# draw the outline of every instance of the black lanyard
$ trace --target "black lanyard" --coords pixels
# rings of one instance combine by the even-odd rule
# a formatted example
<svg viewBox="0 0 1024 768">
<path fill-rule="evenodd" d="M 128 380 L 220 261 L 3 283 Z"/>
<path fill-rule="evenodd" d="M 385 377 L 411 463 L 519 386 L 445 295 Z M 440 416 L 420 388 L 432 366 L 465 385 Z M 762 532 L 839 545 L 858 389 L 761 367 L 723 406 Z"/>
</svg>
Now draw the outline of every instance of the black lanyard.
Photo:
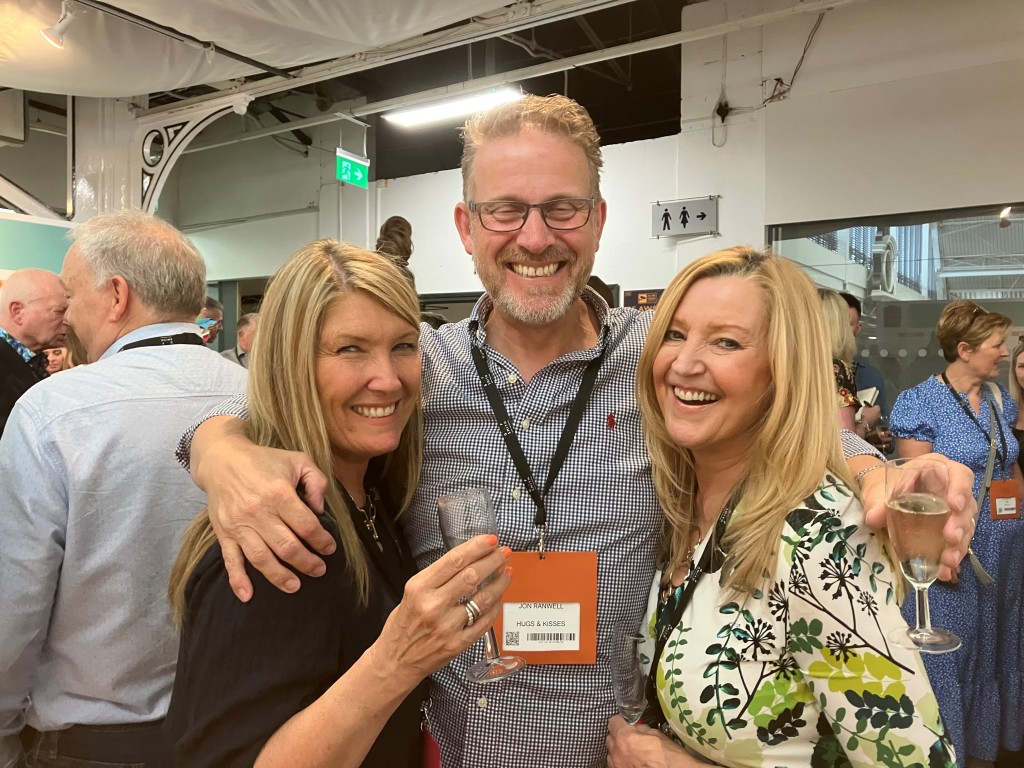
<svg viewBox="0 0 1024 768">
<path fill-rule="evenodd" d="M 644 724 L 657 729 L 666 721 L 658 700 L 656 681 L 658 665 L 666 643 L 670 634 L 678 624 L 683 613 L 691 600 L 697 584 L 704 573 L 712 572 L 720 568 L 725 556 L 720 546 L 733 510 L 738 502 L 739 492 L 737 492 L 721 512 L 715 525 L 712 539 L 704 547 L 700 559 L 688 576 L 682 591 L 672 608 L 659 602 L 656 619 L 655 649 L 646 685 L 647 706 L 642 717 Z"/>
<path fill-rule="evenodd" d="M 159 336 L 130 343 L 123 346 L 118 352 L 122 352 L 126 350 L 144 347 L 174 345 L 178 344 L 201 345 L 205 343 L 199 335 L 195 333 L 184 332 L 179 334 Z"/>
<path fill-rule="evenodd" d="M 564 463 L 595 385 L 597 375 L 605 353 L 604 348 L 587 366 L 558 443 L 543 490 L 539 490 L 529 465 L 480 346 L 476 342 L 478 323 L 474 320 L 469 326 L 471 341 L 471 353 L 483 388 L 498 423 L 499 429 L 519 475 L 536 506 L 535 525 L 539 531 L 539 554 L 544 559 L 544 543 L 547 520 L 547 513 L 544 498 L 552 486 Z"/>
<path fill-rule="evenodd" d="M 952 386 L 944 372 L 940 376 L 956 401 L 989 442 L 991 446 L 994 445 L 994 438 L 982 426 L 973 412 L 964 402 L 960 395 Z M 984 397 L 984 390 L 979 391 L 982 401 L 987 402 L 990 408 L 991 421 L 994 422 L 1000 438 L 1001 450 L 999 454 L 1001 467 L 1005 473 L 1006 466 L 1007 450 L 1005 437 L 1002 427 L 1001 420 L 998 416 L 992 402 Z"/>
</svg>

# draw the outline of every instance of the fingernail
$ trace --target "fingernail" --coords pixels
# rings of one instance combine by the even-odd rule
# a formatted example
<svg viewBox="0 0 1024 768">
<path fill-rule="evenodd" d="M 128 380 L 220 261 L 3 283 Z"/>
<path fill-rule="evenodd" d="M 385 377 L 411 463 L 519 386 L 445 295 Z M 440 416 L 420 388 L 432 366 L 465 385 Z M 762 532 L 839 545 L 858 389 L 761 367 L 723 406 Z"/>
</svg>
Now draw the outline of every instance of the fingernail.
<svg viewBox="0 0 1024 768">
<path fill-rule="evenodd" d="M 292 593 L 297 592 L 300 586 L 300 582 L 296 579 L 290 579 L 285 582 L 284 587 L 284 591 L 288 593 Z"/>
<path fill-rule="evenodd" d="M 248 602 L 251 596 L 251 591 L 245 588 L 240 588 L 237 593 L 239 598 L 242 602 Z"/>
<path fill-rule="evenodd" d="M 503 570 L 504 574 L 510 578 L 512 577 L 513 572 L 513 568 L 511 564 L 507 564 Z"/>
<path fill-rule="evenodd" d="M 509 559 L 513 551 L 507 546 L 501 546 L 500 550 L 506 559 Z"/>
<path fill-rule="evenodd" d="M 957 509 L 963 509 L 966 503 L 966 499 L 963 495 L 959 495 L 954 499 L 954 503 Z"/>
<path fill-rule="evenodd" d="M 333 540 L 320 549 L 320 553 L 326 555 L 333 554 L 336 550 L 336 544 Z"/>
<path fill-rule="evenodd" d="M 323 576 L 326 572 L 326 565 L 321 562 L 320 564 L 315 567 L 311 575 L 314 577 L 318 577 Z"/>
<path fill-rule="evenodd" d="M 498 537 L 492 534 L 487 536 L 487 541 L 489 545 L 493 546 L 497 546 L 498 542 Z"/>
</svg>

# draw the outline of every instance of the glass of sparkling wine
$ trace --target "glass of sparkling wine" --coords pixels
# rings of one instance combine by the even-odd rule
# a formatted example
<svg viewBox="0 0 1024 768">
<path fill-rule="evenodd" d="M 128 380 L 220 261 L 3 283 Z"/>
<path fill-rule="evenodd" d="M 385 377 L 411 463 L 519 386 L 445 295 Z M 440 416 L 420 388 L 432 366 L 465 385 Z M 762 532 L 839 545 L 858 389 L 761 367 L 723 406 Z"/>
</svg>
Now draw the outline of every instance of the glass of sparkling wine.
<svg viewBox="0 0 1024 768">
<path fill-rule="evenodd" d="M 438 519 L 445 546 L 449 550 L 479 535 L 498 533 L 494 506 L 489 491 L 481 488 L 472 488 L 443 496 L 438 499 Z M 519 656 L 500 656 L 494 631 L 492 626 L 484 636 L 484 659 L 471 665 L 466 672 L 466 680 L 477 683 L 488 683 L 502 679 L 524 668 L 527 663 Z"/>
<path fill-rule="evenodd" d="M 941 554 L 944 548 L 943 529 L 950 512 L 946 500 L 948 479 L 945 464 L 937 459 L 896 459 L 886 463 L 884 470 L 888 506 L 887 529 L 904 576 L 914 588 L 916 597 L 916 626 L 905 630 L 901 628 L 889 636 L 898 646 L 926 653 L 945 653 L 961 648 L 961 638 L 948 630 L 932 627 L 929 613 L 928 588 L 938 575 Z"/>
<path fill-rule="evenodd" d="M 636 724 L 641 718 L 646 708 L 646 687 L 647 677 L 644 672 L 642 650 L 645 638 L 636 628 L 620 624 L 613 629 L 611 668 L 615 701 L 619 714 L 631 725 Z"/>
</svg>

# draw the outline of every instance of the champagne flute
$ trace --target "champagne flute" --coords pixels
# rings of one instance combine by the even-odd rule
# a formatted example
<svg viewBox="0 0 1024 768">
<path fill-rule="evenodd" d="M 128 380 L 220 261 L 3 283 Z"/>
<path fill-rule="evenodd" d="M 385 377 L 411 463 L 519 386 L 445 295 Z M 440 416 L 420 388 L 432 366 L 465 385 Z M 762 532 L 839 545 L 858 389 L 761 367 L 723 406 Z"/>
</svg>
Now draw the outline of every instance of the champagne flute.
<svg viewBox="0 0 1024 768">
<path fill-rule="evenodd" d="M 445 546 L 449 550 L 478 535 L 497 534 L 497 522 L 493 503 L 488 490 L 480 488 L 471 488 L 438 498 L 438 518 Z M 484 659 L 469 666 L 465 675 L 468 681 L 478 683 L 494 682 L 515 673 L 527 665 L 521 657 L 500 655 L 492 625 L 484 636 Z"/>
<path fill-rule="evenodd" d="M 646 684 L 647 678 L 644 673 L 642 652 L 640 652 L 646 638 L 636 630 L 617 624 L 613 633 L 611 666 L 614 697 L 619 714 L 631 725 L 636 724 L 641 718 L 646 708 Z"/>
<path fill-rule="evenodd" d="M 941 554 L 944 548 L 943 529 L 950 512 L 946 499 L 948 483 L 946 465 L 935 459 L 914 459 L 899 459 L 887 462 L 884 469 L 886 493 L 888 502 L 887 529 L 903 574 L 914 588 L 916 597 L 916 626 L 905 630 L 901 628 L 889 636 L 898 646 L 926 653 L 945 653 L 961 648 L 961 639 L 949 630 L 931 627 L 927 589 L 938 576 Z"/>
</svg>

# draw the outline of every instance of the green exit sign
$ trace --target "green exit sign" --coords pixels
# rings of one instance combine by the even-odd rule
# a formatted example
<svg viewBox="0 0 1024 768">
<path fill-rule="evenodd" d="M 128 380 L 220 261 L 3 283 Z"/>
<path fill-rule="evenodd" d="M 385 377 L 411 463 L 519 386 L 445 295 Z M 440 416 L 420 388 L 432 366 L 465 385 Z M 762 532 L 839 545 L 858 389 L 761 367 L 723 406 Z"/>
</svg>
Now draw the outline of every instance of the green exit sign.
<svg viewBox="0 0 1024 768">
<path fill-rule="evenodd" d="M 362 188 L 368 188 L 368 171 L 370 163 L 370 159 L 345 152 L 341 149 L 336 149 L 336 178 L 345 183 Z"/>
</svg>

